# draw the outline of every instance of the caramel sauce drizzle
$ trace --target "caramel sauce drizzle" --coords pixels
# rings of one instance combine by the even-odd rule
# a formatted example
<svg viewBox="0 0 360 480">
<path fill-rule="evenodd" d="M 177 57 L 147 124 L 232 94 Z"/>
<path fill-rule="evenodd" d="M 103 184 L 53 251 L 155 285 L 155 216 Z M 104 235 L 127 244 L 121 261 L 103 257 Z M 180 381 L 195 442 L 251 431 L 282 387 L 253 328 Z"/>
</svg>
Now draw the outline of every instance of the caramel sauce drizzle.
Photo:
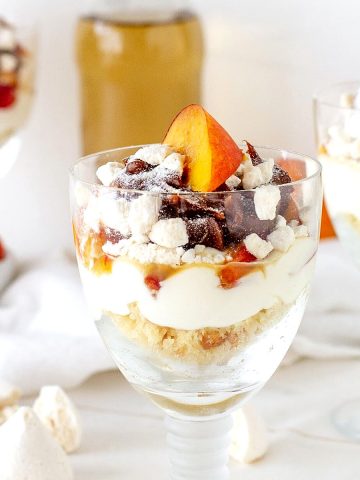
<svg viewBox="0 0 360 480">
<path fill-rule="evenodd" d="M 264 271 L 264 262 L 241 262 L 231 261 L 224 264 L 197 263 L 177 265 L 172 265 L 152 263 L 144 264 L 136 260 L 128 258 L 122 258 L 122 261 L 132 264 L 142 272 L 145 282 L 151 290 L 159 290 L 162 282 L 185 270 L 195 268 L 206 268 L 214 270 L 219 279 L 219 286 L 225 289 L 233 288 L 239 281 L 243 277 L 251 273 L 258 271 Z M 102 251 L 102 247 L 107 241 L 100 231 L 99 233 L 93 232 L 88 234 L 85 241 L 81 242 L 75 223 L 73 223 L 73 231 L 75 247 L 79 258 L 87 269 L 98 276 L 112 273 L 113 262 L 119 257 L 114 257 L 107 255 Z"/>
</svg>

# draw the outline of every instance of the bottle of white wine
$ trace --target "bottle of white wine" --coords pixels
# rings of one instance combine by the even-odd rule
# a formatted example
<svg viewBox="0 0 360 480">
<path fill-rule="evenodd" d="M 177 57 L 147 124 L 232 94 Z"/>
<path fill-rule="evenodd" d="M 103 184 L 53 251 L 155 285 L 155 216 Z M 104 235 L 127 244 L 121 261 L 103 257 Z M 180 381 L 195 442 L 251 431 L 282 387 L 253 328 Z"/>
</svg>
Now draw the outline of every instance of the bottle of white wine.
<svg viewBox="0 0 360 480">
<path fill-rule="evenodd" d="M 183 1 L 165 0 L 98 0 L 93 10 L 79 18 L 76 34 L 76 54 L 80 80 L 83 150 L 85 154 L 122 146 L 161 142 L 163 134 L 175 114 L 188 104 L 201 102 L 201 78 L 204 50 L 202 29 L 199 18 Z"/>
</svg>

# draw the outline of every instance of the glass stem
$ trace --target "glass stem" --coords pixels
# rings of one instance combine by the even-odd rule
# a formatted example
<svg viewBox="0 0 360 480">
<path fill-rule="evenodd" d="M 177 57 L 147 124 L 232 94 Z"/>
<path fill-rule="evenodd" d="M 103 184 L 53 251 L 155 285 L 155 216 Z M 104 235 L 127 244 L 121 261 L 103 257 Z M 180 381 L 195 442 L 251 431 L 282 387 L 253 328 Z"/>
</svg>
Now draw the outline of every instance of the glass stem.
<svg viewBox="0 0 360 480">
<path fill-rule="evenodd" d="M 227 465 L 228 459 L 228 454 L 231 438 L 231 429 L 233 424 L 232 415 L 227 413 L 219 417 L 196 420 L 186 417 L 175 417 L 168 415 L 165 421 L 167 429 L 167 440 L 171 470 L 170 480 L 226 480 L 230 477 Z"/>
</svg>

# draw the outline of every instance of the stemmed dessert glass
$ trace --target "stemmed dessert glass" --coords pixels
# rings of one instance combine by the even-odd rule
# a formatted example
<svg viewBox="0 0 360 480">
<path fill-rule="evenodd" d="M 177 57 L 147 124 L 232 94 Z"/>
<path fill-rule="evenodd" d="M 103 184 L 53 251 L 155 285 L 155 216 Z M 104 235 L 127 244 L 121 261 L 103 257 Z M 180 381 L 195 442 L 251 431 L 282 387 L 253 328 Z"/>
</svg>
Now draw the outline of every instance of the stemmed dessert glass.
<svg viewBox="0 0 360 480">
<path fill-rule="evenodd" d="M 345 82 L 329 87 L 314 97 L 314 111 L 316 135 L 319 159 L 323 167 L 325 201 L 338 238 L 350 255 L 356 266 L 360 269 L 360 93 L 360 81 L 355 82 Z M 335 425 L 342 433 L 353 438 L 360 439 L 360 399 L 349 401 L 335 410 L 333 417 Z"/>
<path fill-rule="evenodd" d="M 17 57 L 11 53 L 6 49 L 2 50 L 0 45 L 0 55 L 8 58 L 15 57 L 17 64 L 14 68 L 14 72 L 0 72 L 0 179 L 6 175 L 14 163 L 18 154 L 21 142 L 20 137 L 21 130 L 27 119 L 31 108 L 34 92 L 35 59 L 36 31 L 34 26 L 19 24 L 13 27 L 17 45 L 15 50 Z M 9 78 L 11 74 L 15 78 Z"/>
<path fill-rule="evenodd" d="M 0 18 L 0 182 L 4 178 L 15 162 L 19 153 L 21 145 L 21 131 L 28 117 L 31 108 L 34 90 L 35 56 L 36 32 L 34 25 L 24 25 L 20 23 L 14 26 L 9 24 Z M 14 268 L 14 262 L 12 258 L 2 245 L 0 237 L 0 290 L 12 276 Z"/>
<path fill-rule="evenodd" d="M 109 162 L 122 162 L 141 147 L 127 147 L 83 157 L 72 169 L 70 186 L 74 237 L 81 279 L 100 334 L 120 370 L 132 385 L 165 411 L 172 479 L 222 480 L 228 478 L 227 458 L 232 424 L 231 411 L 248 400 L 250 396 L 260 389 L 275 371 L 295 336 L 305 308 L 313 272 L 318 243 L 322 193 L 320 163 L 308 157 L 268 148 L 256 148 L 263 159 L 273 158 L 279 166 L 283 165 L 296 181 L 280 186 L 279 214 L 289 220 L 300 219 L 307 228 L 308 235 L 297 239 L 288 251 L 273 253 L 263 261 L 248 261 L 234 249 L 231 262 L 225 253 L 217 263 L 208 263 L 206 258 L 188 263 L 181 262 L 179 248 L 156 250 L 150 246 L 130 245 L 123 242 L 127 226 L 111 227 L 110 216 L 129 210 L 129 219 L 143 225 L 159 212 L 165 215 L 174 208 L 181 215 L 193 214 L 196 220 L 201 209 L 220 209 L 227 229 L 241 237 L 253 232 L 262 235 L 272 225 L 258 221 L 252 209 L 254 190 L 245 190 L 202 193 L 185 191 L 177 195 L 155 191 L 137 191 L 100 185 L 96 178 L 97 168 Z M 108 218 L 107 227 L 102 226 L 104 215 Z M 204 224 L 204 230 L 211 227 Z"/>
</svg>

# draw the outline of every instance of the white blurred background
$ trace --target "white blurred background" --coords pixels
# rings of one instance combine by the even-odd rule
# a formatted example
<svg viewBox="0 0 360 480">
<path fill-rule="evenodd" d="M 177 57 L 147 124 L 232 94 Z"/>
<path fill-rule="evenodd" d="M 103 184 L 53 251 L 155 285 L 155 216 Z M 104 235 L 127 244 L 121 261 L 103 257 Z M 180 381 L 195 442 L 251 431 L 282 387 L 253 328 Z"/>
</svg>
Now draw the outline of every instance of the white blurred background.
<svg viewBox="0 0 360 480">
<path fill-rule="evenodd" d="M 311 100 L 313 92 L 326 85 L 343 80 L 358 79 L 359 64 L 358 49 L 360 42 L 360 4 L 358 0 L 270 0 L 193 0 L 194 4 L 202 15 L 206 33 L 207 53 L 204 77 L 204 104 L 236 139 L 246 138 L 254 143 L 272 145 L 312 154 L 314 150 Z M 17 163 L 8 176 L 0 182 L 0 233 L 17 256 L 24 260 L 43 258 L 49 252 L 72 248 L 67 189 L 67 170 L 79 154 L 79 122 L 76 71 L 73 52 L 73 33 L 77 10 L 87 3 L 73 0 L 0 0 L 0 13 L 20 12 L 25 21 L 37 21 L 39 26 L 37 95 L 30 121 L 26 129 L 22 151 Z"/>
</svg>

